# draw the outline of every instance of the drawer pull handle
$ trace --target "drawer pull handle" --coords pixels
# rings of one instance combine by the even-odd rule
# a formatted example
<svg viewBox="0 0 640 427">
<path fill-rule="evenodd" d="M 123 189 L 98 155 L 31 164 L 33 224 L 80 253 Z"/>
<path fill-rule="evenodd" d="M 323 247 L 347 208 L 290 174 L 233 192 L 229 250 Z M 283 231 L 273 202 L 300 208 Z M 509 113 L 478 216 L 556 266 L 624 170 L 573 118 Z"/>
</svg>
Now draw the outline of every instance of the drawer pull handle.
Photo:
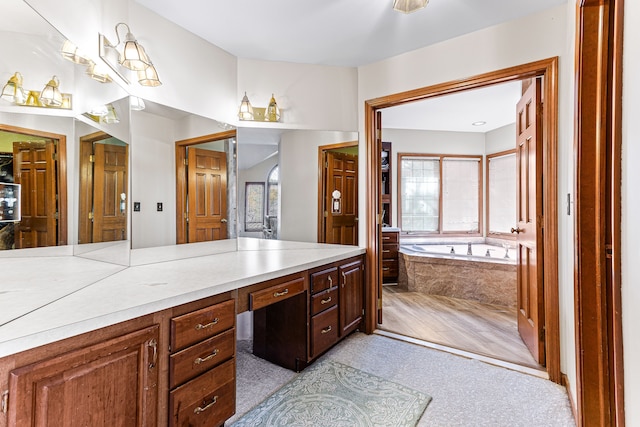
<svg viewBox="0 0 640 427">
<path fill-rule="evenodd" d="M 216 348 L 211 354 L 203 358 L 199 357 L 194 360 L 194 364 L 198 365 L 202 363 L 206 362 L 214 358 L 219 352 L 218 348 L 217 350 Z"/>
<path fill-rule="evenodd" d="M 389 253 L 391 251 L 389 250 L 384 250 L 381 252 L 385 253 Z"/>
<path fill-rule="evenodd" d="M 328 298 L 321 300 L 321 304 L 323 305 L 328 303 L 332 301 L 332 297 L 328 297 Z"/>
<path fill-rule="evenodd" d="M 328 278 L 329 286 L 332 287 L 333 285 L 333 281 L 331 276 L 328 276 Z"/>
<path fill-rule="evenodd" d="M 215 318 L 214 320 L 209 323 L 202 325 L 204 324 L 197 324 L 195 327 L 196 330 L 202 330 L 211 327 L 215 325 L 219 322 L 219 318 Z"/>
<path fill-rule="evenodd" d="M 344 271 L 342 272 L 341 272 L 343 280 L 342 287 L 344 288 L 345 284 L 346 286 L 347 280 L 346 275 Z"/>
<path fill-rule="evenodd" d="M 198 415 L 199 414 L 207 410 L 217 403 L 218 396 L 214 396 L 213 400 L 208 404 L 206 406 L 202 407 L 199 406 L 194 409 L 194 414 Z"/>
<path fill-rule="evenodd" d="M 327 328 L 321 330 L 321 333 L 324 334 L 325 334 L 331 331 L 332 330 L 332 326 L 328 326 Z"/>
<path fill-rule="evenodd" d="M 391 269 L 388 267 L 383 267 L 382 271 L 383 270 L 384 271 L 388 271 Z"/>
<path fill-rule="evenodd" d="M 287 289 L 283 290 L 285 291 L 279 292 L 274 292 L 273 297 L 276 298 L 282 296 L 283 296 L 289 293 L 289 290 Z"/>
<path fill-rule="evenodd" d="M 390 240 L 390 237 L 386 236 L 383 236 L 383 240 Z"/>
</svg>

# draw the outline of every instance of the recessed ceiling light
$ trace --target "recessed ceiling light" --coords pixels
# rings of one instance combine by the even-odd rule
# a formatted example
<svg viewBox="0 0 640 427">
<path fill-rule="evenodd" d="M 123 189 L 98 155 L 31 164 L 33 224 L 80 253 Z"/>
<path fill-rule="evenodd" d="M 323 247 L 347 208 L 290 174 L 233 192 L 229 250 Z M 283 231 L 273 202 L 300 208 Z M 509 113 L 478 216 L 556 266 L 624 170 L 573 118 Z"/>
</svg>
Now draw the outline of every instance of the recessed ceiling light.
<svg viewBox="0 0 640 427">
<path fill-rule="evenodd" d="M 484 121 L 477 121 L 472 123 L 473 126 L 481 126 L 486 124 L 486 122 Z"/>
</svg>

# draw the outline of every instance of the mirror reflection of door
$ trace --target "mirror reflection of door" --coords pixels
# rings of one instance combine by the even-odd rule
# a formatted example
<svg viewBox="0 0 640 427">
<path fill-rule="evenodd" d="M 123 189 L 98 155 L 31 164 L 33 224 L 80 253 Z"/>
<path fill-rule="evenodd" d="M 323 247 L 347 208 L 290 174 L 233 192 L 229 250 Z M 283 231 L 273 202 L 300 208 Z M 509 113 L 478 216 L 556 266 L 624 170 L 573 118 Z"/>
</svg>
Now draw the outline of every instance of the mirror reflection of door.
<svg viewBox="0 0 640 427">
<path fill-rule="evenodd" d="M 358 245 L 358 147 L 347 143 L 332 148 L 320 147 L 320 153 L 322 171 L 321 176 L 321 202 L 322 210 L 319 227 L 319 242 L 346 245 Z"/>
<path fill-rule="evenodd" d="M 225 152 L 207 150 L 194 147 L 188 147 L 187 179 L 188 219 L 188 242 L 200 242 L 227 239 L 227 179 L 226 156 Z"/>
<path fill-rule="evenodd" d="M 234 169 L 227 164 L 234 158 L 235 142 L 235 129 L 176 142 L 176 215 L 177 233 L 176 244 L 192 243 L 228 239 L 232 233 L 232 228 L 235 223 L 229 224 L 229 207 L 227 201 L 230 193 L 235 192 L 235 188 L 228 188 L 229 173 Z"/>
<path fill-rule="evenodd" d="M 0 221 L 0 250 L 53 246 L 66 244 L 66 182 L 58 177 L 66 175 L 66 163 L 58 160 L 66 157 L 65 136 L 61 135 L 6 125 L 0 125 L 0 183 L 20 184 L 21 190 L 20 206 L 21 216 L 20 221 Z"/>
<path fill-rule="evenodd" d="M 80 138 L 80 159 L 79 232 L 78 243 L 93 243 L 126 240 L 127 236 L 128 162 L 128 144 L 103 132 L 96 132 Z"/>
</svg>

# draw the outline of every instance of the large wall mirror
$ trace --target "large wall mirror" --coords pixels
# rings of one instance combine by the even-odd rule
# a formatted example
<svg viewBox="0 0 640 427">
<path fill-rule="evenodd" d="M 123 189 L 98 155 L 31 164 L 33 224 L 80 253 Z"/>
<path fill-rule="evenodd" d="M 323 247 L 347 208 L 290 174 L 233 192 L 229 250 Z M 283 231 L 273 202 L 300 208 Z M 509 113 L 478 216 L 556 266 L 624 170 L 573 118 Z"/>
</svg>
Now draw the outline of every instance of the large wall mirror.
<svg viewBox="0 0 640 427">
<path fill-rule="evenodd" d="M 236 129 L 230 125 L 147 100 L 137 100 L 139 107 L 131 112 L 132 213 L 132 243 L 131 264 L 136 265 L 165 260 L 232 251 L 237 250 L 236 205 Z"/>
<path fill-rule="evenodd" d="M 323 150 L 334 151 L 344 150 L 343 145 L 350 145 L 352 154 L 357 160 L 358 132 L 251 128 L 239 128 L 238 133 L 238 222 L 239 236 L 313 243 L 318 242 L 318 229 L 322 223 L 321 206 L 327 195 L 336 189 L 322 184 L 323 176 L 320 169 Z M 239 248 L 248 250 L 257 247 L 255 242 L 241 239 Z M 357 182 L 353 192 L 348 194 L 357 205 Z M 341 209 L 347 193 L 340 197 Z"/>
</svg>

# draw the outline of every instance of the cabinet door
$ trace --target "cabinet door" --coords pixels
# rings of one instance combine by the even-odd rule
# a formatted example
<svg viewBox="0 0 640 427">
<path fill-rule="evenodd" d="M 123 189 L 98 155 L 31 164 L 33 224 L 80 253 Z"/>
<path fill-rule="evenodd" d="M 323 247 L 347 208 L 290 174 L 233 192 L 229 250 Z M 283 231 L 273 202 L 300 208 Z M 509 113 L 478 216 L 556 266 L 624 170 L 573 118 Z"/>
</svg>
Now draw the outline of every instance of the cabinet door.
<svg viewBox="0 0 640 427">
<path fill-rule="evenodd" d="M 155 426 L 157 418 L 158 380 L 158 369 L 157 365 L 159 329 L 156 325 L 14 370 L 10 373 L 9 426 L 63 426 L 67 427 L 84 426 Z"/>
<path fill-rule="evenodd" d="M 361 258 L 345 264 L 339 267 L 340 285 L 340 294 L 339 301 L 340 315 L 341 337 L 358 328 L 363 316 L 363 263 Z"/>
</svg>

